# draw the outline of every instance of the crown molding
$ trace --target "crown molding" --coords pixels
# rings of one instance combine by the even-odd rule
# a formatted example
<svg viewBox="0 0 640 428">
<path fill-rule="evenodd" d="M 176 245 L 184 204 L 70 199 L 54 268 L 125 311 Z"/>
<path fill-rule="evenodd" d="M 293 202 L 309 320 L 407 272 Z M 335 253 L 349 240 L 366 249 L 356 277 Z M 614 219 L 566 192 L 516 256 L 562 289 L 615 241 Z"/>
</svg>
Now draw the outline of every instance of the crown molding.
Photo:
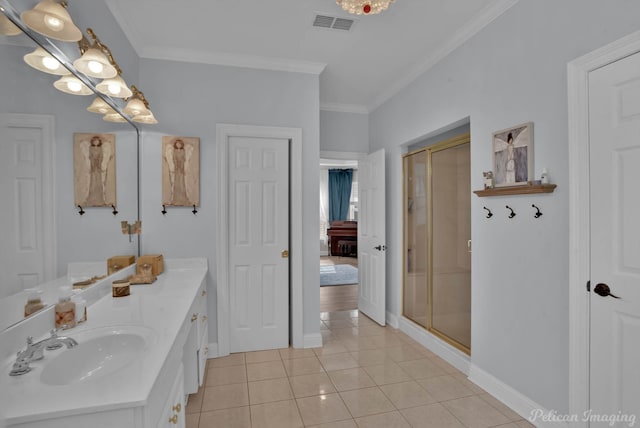
<svg viewBox="0 0 640 428">
<path fill-rule="evenodd" d="M 517 3 L 520 0 L 498 0 L 483 9 L 468 23 L 455 33 L 453 37 L 432 55 L 426 58 L 406 74 L 375 97 L 368 110 L 372 111 L 376 109 L 414 81 L 420 76 L 430 69 L 492 22 Z"/>
<path fill-rule="evenodd" d="M 368 114 L 369 110 L 366 106 L 362 105 L 352 104 L 330 103 L 320 103 L 320 110 L 325 111 L 347 113 L 364 114 Z"/>
</svg>

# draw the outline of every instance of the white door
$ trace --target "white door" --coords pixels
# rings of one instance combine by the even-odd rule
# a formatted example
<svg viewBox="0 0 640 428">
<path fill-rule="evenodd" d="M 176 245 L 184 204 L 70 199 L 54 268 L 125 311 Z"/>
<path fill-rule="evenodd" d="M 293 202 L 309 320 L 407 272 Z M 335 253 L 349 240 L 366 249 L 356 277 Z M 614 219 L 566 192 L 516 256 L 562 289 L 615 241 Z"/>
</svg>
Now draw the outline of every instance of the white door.
<svg viewBox="0 0 640 428">
<path fill-rule="evenodd" d="M 589 74 L 591 246 L 590 299 L 591 334 L 590 343 L 590 405 L 593 415 L 633 415 L 640 419 L 640 195 L 638 188 L 640 181 L 640 54 L 636 54 L 594 71 Z M 612 426 L 606 422 L 591 422 L 591 427 Z M 631 426 L 627 423 L 621 422 L 615 426 Z"/>
<path fill-rule="evenodd" d="M 288 347 L 289 335 L 289 144 L 288 139 L 245 137 L 228 137 L 228 185 L 229 205 L 228 256 L 229 288 L 230 352 L 240 352 Z"/>
<path fill-rule="evenodd" d="M 52 143 L 44 139 L 47 134 L 40 125 L 34 125 L 29 118 L 16 120 L 10 115 L 0 115 L 0 193 L 6 197 L 0 205 L 0 222 L 4 230 L 0 243 L 0 297 L 10 295 L 51 279 L 53 269 L 50 259 L 51 231 L 45 217 L 54 216 L 47 201 L 51 196 L 46 192 L 53 192 L 51 180 L 44 171 L 49 168 L 47 156 L 48 148 L 44 145 Z"/>
<path fill-rule="evenodd" d="M 359 210 L 358 229 L 359 298 L 358 303 L 359 310 L 381 325 L 385 326 L 386 314 L 386 272 L 385 193 L 385 153 L 382 149 L 369 155 L 358 163 Z"/>
</svg>

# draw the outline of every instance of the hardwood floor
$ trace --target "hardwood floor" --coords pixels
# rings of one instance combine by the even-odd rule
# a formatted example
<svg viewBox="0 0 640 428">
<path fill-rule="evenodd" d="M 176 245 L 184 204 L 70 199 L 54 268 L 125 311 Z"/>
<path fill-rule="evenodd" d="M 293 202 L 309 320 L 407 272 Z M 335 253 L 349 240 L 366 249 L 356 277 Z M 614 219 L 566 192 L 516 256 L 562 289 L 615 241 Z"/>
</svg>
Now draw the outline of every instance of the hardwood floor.
<svg viewBox="0 0 640 428">
<path fill-rule="evenodd" d="M 328 286 L 320 287 L 320 312 L 331 312 L 357 309 L 358 305 L 358 284 L 352 285 Z M 354 257 L 324 256 L 320 258 L 320 265 L 326 265 L 349 264 L 356 267 L 358 266 L 358 259 Z"/>
</svg>

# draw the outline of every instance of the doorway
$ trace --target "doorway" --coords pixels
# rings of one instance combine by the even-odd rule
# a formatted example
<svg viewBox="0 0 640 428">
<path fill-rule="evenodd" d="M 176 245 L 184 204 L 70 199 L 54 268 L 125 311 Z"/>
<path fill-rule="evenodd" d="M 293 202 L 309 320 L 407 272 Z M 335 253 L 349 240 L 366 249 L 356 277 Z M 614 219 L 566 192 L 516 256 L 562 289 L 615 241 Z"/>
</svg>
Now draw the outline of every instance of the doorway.
<svg viewBox="0 0 640 428">
<path fill-rule="evenodd" d="M 640 392 L 637 380 L 640 373 L 637 362 L 640 357 L 640 291 L 637 286 L 640 276 L 640 246 L 640 228 L 636 221 L 640 207 L 635 189 L 639 178 L 640 142 L 637 137 L 640 130 L 640 71 L 640 31 L 584 56 L 569 64 L 569 154 L 571 202 L 570 243 L 570 410 L 571 414 L 615 415 L 622 426 L 640 414 L 637 398 Z M 600 427 L 612 424 L 584 419 L 574 425 L 584 427 Z"/>
<path fill-rule="evenodd" d="M 231 200 L 229 188 L 230 174 L 229 150 L 233 139 L 269 139 L 284 140 L 288 142 L 289 161 L 285 167 L 289 174 L 288 195 L 289 204 L 288 217 L 288 249 L 273 247 L 279 258 L 288 256 L 288 300 L 285 304 L 285 317 L 288 318 L 287 342 L 296 348 L 303 348 L 305 344 L 303 329 L 302 262 L 303 258 L 302 249 L 302 131 L 298 128 L 286 128 L 240 125 L 218 124 L 216 128 L 218 171 L 218 190 L 216 236 L 216 271 L 218 356 L 230 355 L 232 331 L 230 309 L 231 305 L 230 266 L 229 250 L 230 246 L 230 206 Z M 262 159 L 267 166 L 271 163 L 270 155 Z M 273 343 L 259 347 L 269 346 L 278 347 L 279 343 Z M 255 239 L 264 240 L 262 235 Z M 243 155 L 236 160 L 242 161 Z M 288 250 L 288 255 L 282 252 Z"/>
<path fill-rule="evenodd" d="M 0 169 L 2 176 L 0 183 L 1 193 L 7 198 L 1 209 L 1 214 L 7 233 L 3 238 L 0 252 L 3 263 L 0 272 L 0 298 L 20 292 L 55 277 L 55 225 L 54 202 L 55 189 L 53 163 L 53 136 L 54 120 L 52 116 L 23 114 L 1 114 L 0 119 Z"/>
<path fill-rule="evenodd" d="M 406 154 L 403 159 L 404 192 L 403 223 L 404 234 L 403 291 L 403 315 L 451 345 L 470 355 L 471 344 L 471 307 L 470 208 L 470 135 L 467 133 Z"/>
<path fill-rule="evenodd" d="M 358 209 L 358 160 L 363 158 L 364 154 L 356 153 L 330 152 L 321 152 L 319 165 L 320 183 L 319 195 L 320 221 L 320 233 L 319 237 L 320 253 L 320 312 L 331 312 L 351 310 L 358 310 L 358 270 L 357 244 L 339 246 L 341 238 L 337 235 L 345 235 L 343 241 L 353 241 L 357 233 Z M 329 219 L 329 173 L 331 169 L 338 170 L 352 170 L 351 194 L 349 198 L 349 204 L 343 230 L 332 229 L 341 232 L 329 237 L 329 230 L 331 226 Z"/>
</svg>

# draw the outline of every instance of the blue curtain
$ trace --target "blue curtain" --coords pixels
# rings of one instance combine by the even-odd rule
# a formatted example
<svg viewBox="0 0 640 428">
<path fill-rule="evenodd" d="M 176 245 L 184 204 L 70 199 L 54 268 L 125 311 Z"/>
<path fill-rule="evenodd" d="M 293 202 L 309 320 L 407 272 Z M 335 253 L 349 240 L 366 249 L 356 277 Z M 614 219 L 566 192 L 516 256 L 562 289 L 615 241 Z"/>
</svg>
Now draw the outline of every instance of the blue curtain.
<svg viewBox="0 0 640 428">
<path fill-rule="evenodd" d="M 353 169 L 329 169 L 328 175 L 329 213 L 329 224 L 335 220 L 346 220 L 349 210 L 349 204 L 351 193 Z"/>
</svg>

